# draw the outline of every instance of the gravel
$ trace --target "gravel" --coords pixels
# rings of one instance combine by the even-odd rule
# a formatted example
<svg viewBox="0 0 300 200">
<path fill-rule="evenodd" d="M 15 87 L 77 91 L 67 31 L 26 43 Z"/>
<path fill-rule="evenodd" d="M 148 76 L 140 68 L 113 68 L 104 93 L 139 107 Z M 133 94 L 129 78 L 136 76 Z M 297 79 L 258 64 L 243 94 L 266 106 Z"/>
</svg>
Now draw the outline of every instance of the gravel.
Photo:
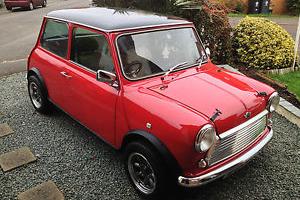
<svg viewBox="0 0 300 200">
<path fill-rule="evenodd" d="M 0 154 L 25 146 L 29 147 L 38 158 L 36 162 L 4 174 L 0 169 L 0 200 L 16 199 L 17 194 L 48 180 L 52 180 L 64 194 L 66 199 L 76 199 L 80 200 L 89 199 L 126 199 L 131 200 L 140 199 L 131 186 L 125 174 L 120 153 L 116 151 L 66 115 L 60 111 L 56 111 L 50 116 L 44 116 L 36 113 L 31 104 L 27 94 L 25 72 L 0 78 L 0 112 L 5 115 L 0 115 L 0 123 L 6 122 L 14 129 L 15 133 L 7 137 L 0 139 Z M 274 137 L 268 146 L 257 156 L 243 168 L 226 179 L 218 180 L 201 188 L 181 191 L 178 198 L 191 200 L 204 199 L 300 199 L 300 137 L 300 129 L 278 114 L 274 114 Z"/>
</svg>

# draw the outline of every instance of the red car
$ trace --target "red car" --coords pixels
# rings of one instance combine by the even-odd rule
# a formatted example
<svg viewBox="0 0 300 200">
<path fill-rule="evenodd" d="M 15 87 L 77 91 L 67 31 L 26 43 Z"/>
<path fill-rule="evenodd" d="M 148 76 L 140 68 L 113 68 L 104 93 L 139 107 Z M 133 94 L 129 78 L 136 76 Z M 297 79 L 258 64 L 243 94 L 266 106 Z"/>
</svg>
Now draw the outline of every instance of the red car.
<svg viewBox="0 0 300 200">
<path fill-rule="evenodd" d="M 261 150 L 272 139 L 271 116 L 279 102 L 279 96 L 271 87 L 245 76 L 219 68 L 212 63 L 192 23 L 176 17 L 164 16 L 138 11 L 103 8 L 64 9 L 51 12 L 44 18 L 38 40 L 28 59 L 28 88 L 31 101 L 36 110 L 42 113 L 48 113 L 53 105 L 57 106 L 91 131 L 118 150 L 125 150 L 125 166 L 131 181 L 139 193 L 148 198 L 154 198 L 163 193 L 175 182 L 184 187 L 200 186 L 228 174 L 244 164 Z"/>
<path fill-rule="evenodd" d="M 26 8 L 30 10 L 32 10 L 39 6 L 46 7 L 47 3 L 47 0 L 4 0 L 4 3 L 7 9 L 7 10 L 11 10 L 15 7 L 19 7 Z"/>
</svg>

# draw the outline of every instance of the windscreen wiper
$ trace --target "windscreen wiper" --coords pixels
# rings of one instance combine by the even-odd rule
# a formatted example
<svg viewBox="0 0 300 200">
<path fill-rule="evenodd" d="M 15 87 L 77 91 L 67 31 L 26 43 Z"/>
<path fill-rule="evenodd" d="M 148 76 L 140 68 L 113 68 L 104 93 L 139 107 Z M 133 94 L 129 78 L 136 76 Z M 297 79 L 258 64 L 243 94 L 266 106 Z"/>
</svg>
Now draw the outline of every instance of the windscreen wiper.
<svg viewBox="0 0 300 200">
<path fill-rule="evenodd" d="M 165 78 L 166 77 L 175 70 L 180 68 L 188 64 L 188 62 L 183 62 L 181 63 L 180 63 L 171 68 L 166 72 L 162 78 L 163 81 Z"/>
</svg>

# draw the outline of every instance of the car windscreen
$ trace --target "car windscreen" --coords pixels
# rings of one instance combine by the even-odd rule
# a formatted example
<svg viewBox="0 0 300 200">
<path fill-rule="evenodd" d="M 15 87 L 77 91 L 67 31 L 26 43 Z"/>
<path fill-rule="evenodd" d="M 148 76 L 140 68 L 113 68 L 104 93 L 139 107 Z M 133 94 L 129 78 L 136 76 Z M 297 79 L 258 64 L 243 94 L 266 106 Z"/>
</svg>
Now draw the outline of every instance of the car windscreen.
<svg viewBox="0 0 300 200">
<path fill-rule="evenodd" d="M 182 63 L 182 68 L 192 67 L 202 59 L 207 60 L 204 49 L 193 28 L 180 28 L 178 29 L 171 29 L 140 33 L 128 34 L 120 36 L 117 41 L 118 48 L 121 61 L 123 74 L 130 80 L 136 80 L 164 73 L 168 71 L 173 67 Z"/>
</svg>

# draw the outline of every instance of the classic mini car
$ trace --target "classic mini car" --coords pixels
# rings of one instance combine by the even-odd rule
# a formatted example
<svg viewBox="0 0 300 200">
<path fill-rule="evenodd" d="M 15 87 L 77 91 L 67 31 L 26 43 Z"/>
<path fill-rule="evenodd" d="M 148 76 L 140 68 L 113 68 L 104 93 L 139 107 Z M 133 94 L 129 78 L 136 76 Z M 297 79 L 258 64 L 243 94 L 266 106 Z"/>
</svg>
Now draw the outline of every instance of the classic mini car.
<svg viewBox="0 0 300 200">
<path fill-rule="evenodd" d="M 125 166 L 132 184 L 140 194 L 151 199 L 163 193 L 175 182 L 184 187 L 200 186 L 228 174 L 244 164 L 261 150 L 269 141 L 273 134 L 271 127 L 271 116 L 279 102 L 279 96 L 271 87 L 245 76 L 219 68 L 209 60 L 209 51 L 205 49 L 192 23 L 183 19 L 138 11 L 107 8 L 83 8 L 54 11 L 45 16 L 37 42 L 28 59 L 28 88 L 31 101 L 36 110 L 46 114 L 55 105 L 116 149 L 124 150 Z"/>
<path fill-rule="evenodd" d="M 7 10 L 11 10 L 15 7 L 19 7 L 26 8 L 30 10 L 32 10 L 39 6 L 46 7 L 47 3 L 47 0 L 4 0 L 4 3 Z"/>
</svg>

